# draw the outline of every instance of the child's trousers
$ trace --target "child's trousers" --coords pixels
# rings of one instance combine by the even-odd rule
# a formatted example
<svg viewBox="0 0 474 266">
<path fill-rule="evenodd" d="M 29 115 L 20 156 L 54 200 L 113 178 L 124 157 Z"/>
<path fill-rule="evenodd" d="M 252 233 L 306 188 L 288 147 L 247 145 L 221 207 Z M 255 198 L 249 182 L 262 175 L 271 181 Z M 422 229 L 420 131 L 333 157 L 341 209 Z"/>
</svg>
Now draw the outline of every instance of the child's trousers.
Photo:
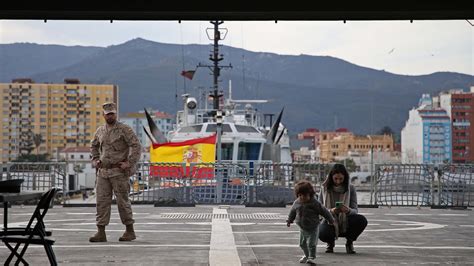
<svg viewBox="0 0 474 266">
<path fill-rule="evenodd" d="M 304 253 L 306 257 L 316 258 L 316 248 L 318 239 L 319 231 L 317 227 L 316 229 L 309 231 L 305 231 L 307 230 L 300 229 L 300 246 Z"/>
</svg>

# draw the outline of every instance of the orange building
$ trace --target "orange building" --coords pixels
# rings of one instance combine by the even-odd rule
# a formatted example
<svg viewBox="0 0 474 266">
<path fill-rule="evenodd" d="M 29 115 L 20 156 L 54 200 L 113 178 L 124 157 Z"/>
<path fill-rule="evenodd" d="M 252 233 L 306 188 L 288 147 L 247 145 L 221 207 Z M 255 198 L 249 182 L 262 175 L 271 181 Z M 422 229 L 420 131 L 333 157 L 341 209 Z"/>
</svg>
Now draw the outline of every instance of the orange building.
<svg viewBox="0 0 474 266">
<path fill-rule="evenodd" d="M 392 136 L 388 135 L 376 135 L 358 136 L 351 134 L 347 134 L 343 135 L 337 136 L 331 139 L 321 140 L 320 145 L 320 161 L 324 163 L 333 162 L 335 161 L 336 157 L 347 157 L 349 152 L 356 152 L 360 154 L 366 154 L 372 149 L 380 151 L 387 151 L 392 152 L 394 149 L 394 142 Z"/>
</svg>

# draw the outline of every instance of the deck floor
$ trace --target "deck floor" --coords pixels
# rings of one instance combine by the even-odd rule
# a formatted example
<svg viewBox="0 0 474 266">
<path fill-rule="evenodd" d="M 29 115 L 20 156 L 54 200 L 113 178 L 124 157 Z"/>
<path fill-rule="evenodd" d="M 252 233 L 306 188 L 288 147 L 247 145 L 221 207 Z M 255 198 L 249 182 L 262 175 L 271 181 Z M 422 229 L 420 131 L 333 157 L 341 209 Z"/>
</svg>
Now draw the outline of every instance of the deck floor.
<svg viewBox="0 0 474 266">
<path fill-rule="evenodd" d="M 124 229 L 117 212 L 117 207 L 113 204 L 111 224 L 106 228 L 108 243 L 89 243 L 88 239 L 95 231 L 95 207 L 70 207 L 54 206 L 46 215 L 46 227 L 53 232 L 53 238 L 57 240 L 53 247 L 59 264 L 78 265 L 225 265 L 237 264 L 248 265 L 303 265 L 297 262 L 303 253 L 298 246 L 299 232 L 295 224 L 287 229 L 285 221 L 289 208 L 249 208 L 234 206 L 220 208 L 216 206 L 179 207 L 175 208 L 138 205 L 133 206 L 137 239 L 132 242 L 119 242 L 118 239 Z M 474 265 L 474 213 L 470 210 L 454 210 L 408 207 L 376 208 L 358 209 L 367 217 L 369 224 L 365 231 L 355 243 L 357 254 L 349 255 L 345 253 L 345 239 L 337 240 L 334 254 L 324 254 L 325 243 L 318 242 L 317 259 L 318 265 L 409 265 L 417 264 L 436 265 Z M 15 206 L 9 210 L 9 226 L 26 225 L 34 206 Z M 26 258 L 31 265 L 44 265 L 48 263 L 44 248 L 32 245 L 28 250 Z M 5 246 L 0 245 L 0 258 L 5 259 L 9 252 Z M 3 221 L 3 212 L 0 216 Z"/>
</svg>

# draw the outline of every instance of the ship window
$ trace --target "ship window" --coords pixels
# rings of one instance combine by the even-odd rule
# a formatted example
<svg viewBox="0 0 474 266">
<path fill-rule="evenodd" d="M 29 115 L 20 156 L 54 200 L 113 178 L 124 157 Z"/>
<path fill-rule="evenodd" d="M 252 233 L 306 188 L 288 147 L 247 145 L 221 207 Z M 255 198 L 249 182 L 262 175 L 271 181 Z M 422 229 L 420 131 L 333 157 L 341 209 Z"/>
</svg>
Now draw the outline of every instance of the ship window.
<svg viewBox="0 0 474 266">
<path fill-rule="evenodd" d="M 261 144 L 259 143 L 250 143 L 240 142 L 238 148 L 238 160 L 258 160 Z"/>
<path fill-rule="evenodd" d="M 216 124 L 208 124 L 206 130 L 206 132 L 215 132 L 217 131 L 216 126 Z M 222 127 L 223 131 L 221 132 L 232 132 L 232 130 L 229 124 L 223 124 Z"/>
<path fill-rule="evenodd" d="M 179 131 L 181 133 L 187 133 L 200 132 L 202 128 L 202 125 L 193 125 L 195 126 L 190 126 L 181 128 Z"/>
<path fill-rule="evenodd" d="M 258 132 L 255 128 L 248 126 L 239 125 L 235 125 L 236 128 L 238 132 L 249 133 L 258 133 Z"/>
<path fill-rule="evenodd" d="M 222 143 L 221 146 L 221 159 L 224 160 L 232 160 L 233 150 L 233 143 Z M 217 154 L 216 155 L 217 157 Z"/>
</svg>

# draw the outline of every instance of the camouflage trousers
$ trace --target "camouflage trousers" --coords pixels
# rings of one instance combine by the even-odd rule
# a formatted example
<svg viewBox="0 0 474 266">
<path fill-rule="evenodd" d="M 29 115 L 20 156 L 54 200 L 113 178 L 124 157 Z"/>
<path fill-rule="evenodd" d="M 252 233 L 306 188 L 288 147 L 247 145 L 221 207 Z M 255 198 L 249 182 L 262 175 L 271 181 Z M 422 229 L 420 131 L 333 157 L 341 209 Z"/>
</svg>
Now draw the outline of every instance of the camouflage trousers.
<svg viewBox="0 0 474 266">
<path fill-rule="evenodd" d="M 112 195 L 115 194 L 118 210 L 123 225 L 130 225 L 134 223 L 133 215 L 131 207 L 131 203 L 128 196 L 130 189 L 129 177 L 125 174 L 109 176 L 106 171 L 98 171 L 96 187 L 97 195 L 96 202 L 97 206 L 96 221 L 97 225 L 105 226 L 109 224 L 111 213 Z"/>
</svg>

